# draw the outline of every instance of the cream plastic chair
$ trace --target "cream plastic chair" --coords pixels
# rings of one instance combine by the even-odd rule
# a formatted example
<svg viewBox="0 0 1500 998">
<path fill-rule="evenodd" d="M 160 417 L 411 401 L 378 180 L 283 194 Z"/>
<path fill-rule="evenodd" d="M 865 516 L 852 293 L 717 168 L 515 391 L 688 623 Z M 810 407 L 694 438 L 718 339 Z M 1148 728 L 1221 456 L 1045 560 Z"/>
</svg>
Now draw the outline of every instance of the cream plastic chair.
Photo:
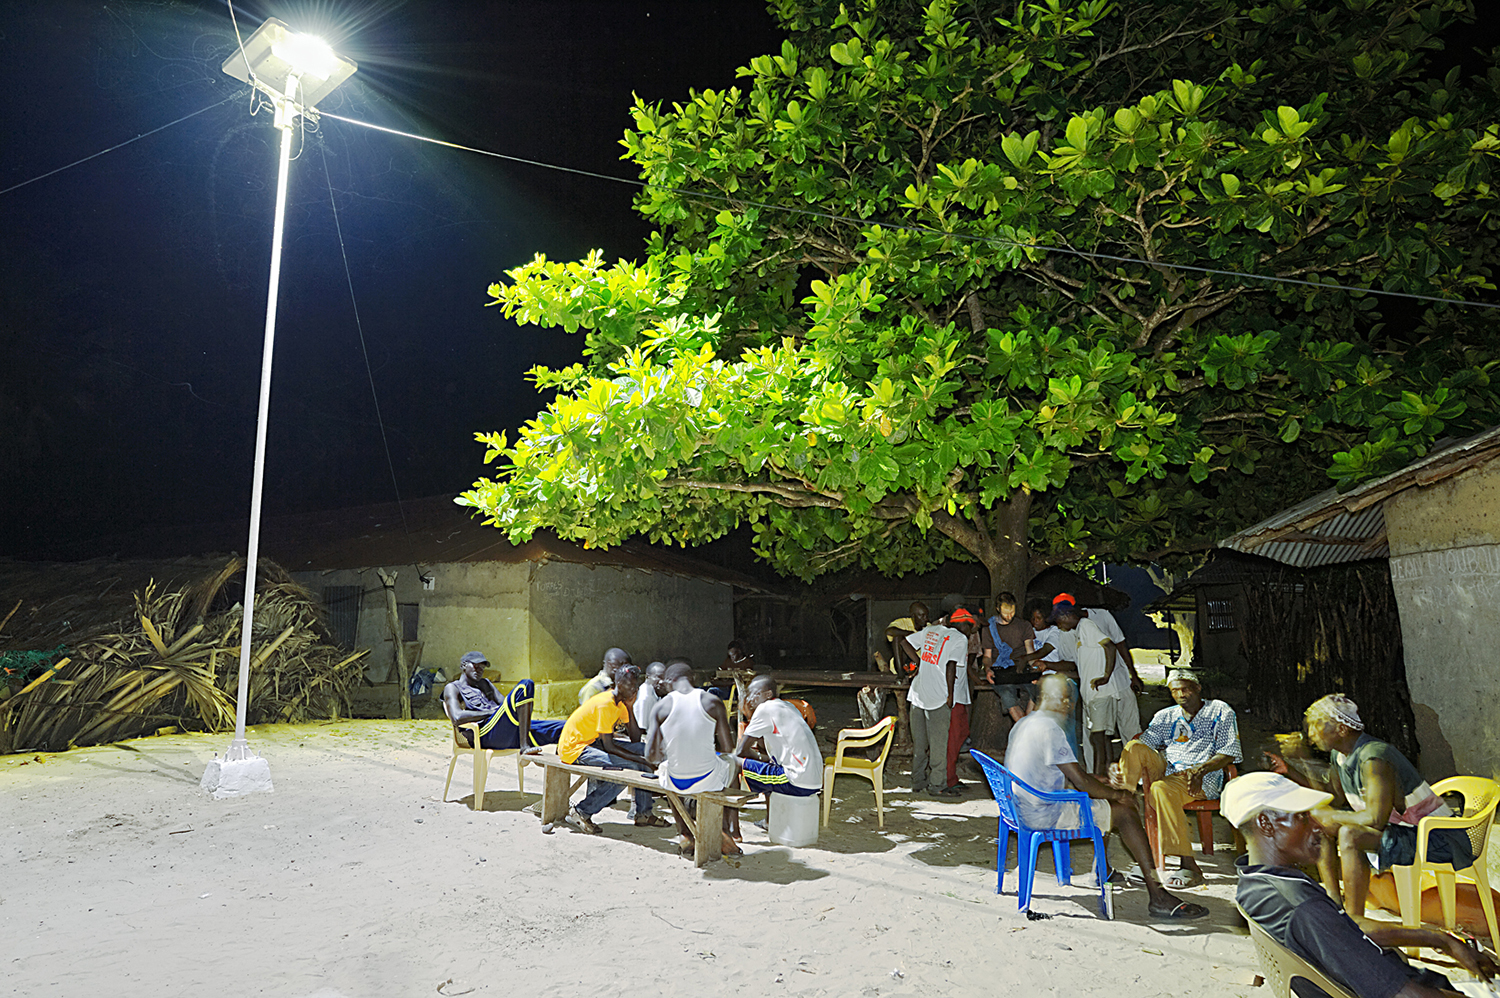
<svg viewBox="0 0 1500 998">
<path fill-rule="evenodd" d="M 1349 991 L 1335 983 L 1315 967 L 1277 942 L 1236 904 L 1241 915 L 1246 921 L 1269 988 L 1267 998 L 1296 998 L 1290 987 L 1293 978 L 1303 978 L 1334 998 L 1356 998 Z"/>
<path fill-rule="evenodd" d="M 470 748 L 456 730 L 450 727 L 452 755 L 443 793 L 444 802 L 448 801 L 448 794 L 457 760 L 465 754 L 473 756 L 473 811 L 483 810 L 484 789 L 487 778 L 490 756 L 516 756 L 519 789 L 524 793 L 524 766 L 519 749 L 501 750 L 479 748 L 478 721 L 457 726 L 470 731 L 476 748 Z M 448 710 L 445 703 L 445 715 Z"/>
<path fill-rule="evenodd" d="M 861 729 L 844 729 L 839 732 L 833 761 L 825 763 L 823 781 L 823 827 L 828 825 L 835 776 L 840 773 L 856 775 L 871 781 L 876 801 L 878 826 L 883 829 L 883 768 L 890 750 L 896 721 L 895 717 L 887 716 L 872 727 Z M 871 746 L 884 741 L 878 759 L 845 758 L 846 750 Z"/>
<path fill-rule="evenodd" d="M 1456 792 L 1464 796 L 1465 815 L 1461 817 L 1427 817 L 1419 820 L 1417 836 L 1417 861 L 1414 865 L 1393 867 L 1391 871 L 1396 887 L 1403 925 L 1413 927 L 1421 926 L 1421 889 L 1424 876 L 1436 882 L 1446 928 L 1452 932 L 1456 923 L 1456 887 L 1459 880 L 1475 885 L 1486 920 L 1492 946 L 1500 945 L 1495 908 L 1487 873 L 1487 842 L 1497 806 L 1500 802 L 1500 784 L 1482 777 L 1456 776 L 1441 781 L 1432 788 L 1439 795 Z M 1426 859 L 1429 831 L 1440 828 L 1461 829 L 1467 833 L 1475 856 L 1474 864 L 1460 872 L 1450 864 L 1433 862 Z"/>
</svg>

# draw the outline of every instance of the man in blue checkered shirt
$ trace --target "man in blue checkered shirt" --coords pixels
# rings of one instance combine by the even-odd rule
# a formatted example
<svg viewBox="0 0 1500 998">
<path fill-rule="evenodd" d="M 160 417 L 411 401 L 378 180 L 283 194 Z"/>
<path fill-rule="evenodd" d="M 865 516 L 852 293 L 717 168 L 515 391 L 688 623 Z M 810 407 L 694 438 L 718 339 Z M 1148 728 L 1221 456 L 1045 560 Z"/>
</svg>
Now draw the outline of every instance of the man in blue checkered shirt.
<svg viewBox="0 0 1500 998">
<path fill-rule="evenodd" d="M 1116 785 L 1133 790 L 1144 773 L 1151 781 L 1149 792 L 1157 817 L 1162 856 L 1180 856 L 1180 868 L 1166 877 L 1165 885 L 1180 890 L 1204 881 L 1196 861 L 1183 805 L 1192 800 L 1217 799 L 1224 785 L 1227 766 L 1243 761 L 1235 712 L 1223 701 L 1203 699 L 1200 678 L 1189 670 L 1175 670 L 1167 684 L 1176 704 L 1157 713 L 1141 735 L 1127 744 L 1121 754 Z"/>
</svg>

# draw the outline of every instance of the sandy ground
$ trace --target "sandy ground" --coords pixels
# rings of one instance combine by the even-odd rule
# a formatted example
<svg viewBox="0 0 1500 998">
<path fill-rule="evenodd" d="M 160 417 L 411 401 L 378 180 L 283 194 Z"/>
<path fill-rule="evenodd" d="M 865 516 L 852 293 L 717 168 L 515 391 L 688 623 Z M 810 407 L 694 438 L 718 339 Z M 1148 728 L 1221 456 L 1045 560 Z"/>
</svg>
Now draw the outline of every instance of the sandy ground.
<svg viewBox="0 0 1500 998">
<path fill-rule="evenodd" d="M 448 757 L 444 721 L 353 721 L 251 729 L 251 744 L 271 761 L 275 793 L 217 802 L 198 792 L 200 773 L 226 736 L 173 735 L 52 755 L 0 756 L 0 993 L 31 995 L 268 995 L 307 998 L 488 994 L 540 996 L 692 994 L 838 996 L 967 995 L 1014 988 L 1024 995 L 1264 995 L 1247 982 L 1255 961 L 1249 939 L 1235 925 L 1227 851 L 1205 863 L 1211 883 L 1190 893 L 1213 910 L 1208 922 L 1170 926 L 1147 924 L 1143 889 L 1119 888 L 1113 923 L 1095 917 L 1097 894 L 1039 874 L 1034 907 L 1056 917 L 1028 922 L 1017 910 L 1012 875 L 1005 895 L 995 895 L 995 804 L 976 790 L 959 802 L 916 800 L 901 790 L 888 795 L 885 831 L 877 831 L 868 783 L 841 777 L 830 826 L 813 848 L 775 847 L 747 821 L 744 858 L 699 870 L 679 858 L 665 830 L 637 829 L 624 818 L 625 798 L 604 814 L 599 838 L 564 829 L 544 837 L 511 765 L 497 759 L 481 813 L 470 810 L 468 760 L 461 760 L 450 803 L 440 801 Z M 1074 869 L 1088 869 L 1090 847 L 1074 848 Z"/>
</svg>

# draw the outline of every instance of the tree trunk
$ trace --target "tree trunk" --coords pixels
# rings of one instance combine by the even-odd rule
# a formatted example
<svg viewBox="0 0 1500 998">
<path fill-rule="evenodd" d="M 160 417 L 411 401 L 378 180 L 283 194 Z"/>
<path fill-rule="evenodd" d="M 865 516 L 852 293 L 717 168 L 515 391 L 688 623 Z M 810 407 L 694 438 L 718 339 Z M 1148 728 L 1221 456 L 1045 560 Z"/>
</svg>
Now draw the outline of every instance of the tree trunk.
<svg viewBox="0 0 1500 998">
<path fill-rule="evenodd" d="M 1019 607 L 1024 608 L 1027 585 L 1031 577 L 1029 546 L 1026 542 L 1032 493 L 1019 489 L 1008 501 L 995 505 L 987 518 L 990 522 L 965 520 L 939 512 L 934 514 L 934 525 L 943 533 L 964 547 L 986 567 L 990 577 L 990 598 L 988 608 L 993 613 L 999 593 L 1008 592 L 1015 596 Z M 998 697 L 988 690 L 976 692 L 970 710 L 970 738 L 975 748 L 1000 756 L 1011 725 L 1010 717 L 1001 710 Z"/>
</svg>

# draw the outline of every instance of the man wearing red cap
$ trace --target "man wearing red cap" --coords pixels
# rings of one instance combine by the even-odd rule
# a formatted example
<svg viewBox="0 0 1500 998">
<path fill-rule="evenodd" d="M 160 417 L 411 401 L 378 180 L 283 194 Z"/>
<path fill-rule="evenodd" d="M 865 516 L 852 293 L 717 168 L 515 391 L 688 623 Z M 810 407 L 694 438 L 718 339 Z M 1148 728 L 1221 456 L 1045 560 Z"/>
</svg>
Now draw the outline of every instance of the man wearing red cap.
<svg viewBox="0 0 1500 998">
<path fill-rule="evenodd" d="M 912 788 L 914 793 L 943 793 L 947 787 L 944 770 L 948 754 L 949 732 L 956 694 L 967 703 L 968 633 L 963 627 L 973 628 L 975 619 L 969 611 L 959 608 L 945 618 L 952 626 L 939 622 L 909 635 L 904 639 L 918 655 L 918 669 L 907 694 L 913 747 Z"/>
</svg>

